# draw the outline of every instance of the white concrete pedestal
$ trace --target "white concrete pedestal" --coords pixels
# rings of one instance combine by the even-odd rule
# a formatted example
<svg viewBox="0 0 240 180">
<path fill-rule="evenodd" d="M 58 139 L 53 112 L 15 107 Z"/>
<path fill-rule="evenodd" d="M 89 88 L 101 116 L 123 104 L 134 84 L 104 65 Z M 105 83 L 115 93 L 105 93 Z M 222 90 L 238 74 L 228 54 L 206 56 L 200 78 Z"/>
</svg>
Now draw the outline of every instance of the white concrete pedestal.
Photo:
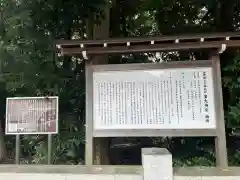
<svg viewBox="0 0 240 180">
<path fill-rule="evenodd" d="M 143 148 L 142 151 L 142 164 L 143 168 L 144 180 L 173 180 L 173 172 L 172 155 L 167 149 L 163 148 Z"/>
</svg>

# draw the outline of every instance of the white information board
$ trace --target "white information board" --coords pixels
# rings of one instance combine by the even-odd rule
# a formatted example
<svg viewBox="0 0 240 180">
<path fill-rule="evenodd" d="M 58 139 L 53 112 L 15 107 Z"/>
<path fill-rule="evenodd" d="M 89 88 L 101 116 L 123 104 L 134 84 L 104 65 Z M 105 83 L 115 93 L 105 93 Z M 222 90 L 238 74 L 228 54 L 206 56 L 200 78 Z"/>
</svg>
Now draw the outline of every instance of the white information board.
<svg viewBox="0 0 240 180">
<path fill-rule="evenodd" d="M 115 129 L 216 129 L 214 96 L 213 92 L 212 67 L 204 67 L 202 68 L 168 69 L 119 71 L 115 71 L 93 72 L 93 106 L 94 130 Z"/>
</svg>

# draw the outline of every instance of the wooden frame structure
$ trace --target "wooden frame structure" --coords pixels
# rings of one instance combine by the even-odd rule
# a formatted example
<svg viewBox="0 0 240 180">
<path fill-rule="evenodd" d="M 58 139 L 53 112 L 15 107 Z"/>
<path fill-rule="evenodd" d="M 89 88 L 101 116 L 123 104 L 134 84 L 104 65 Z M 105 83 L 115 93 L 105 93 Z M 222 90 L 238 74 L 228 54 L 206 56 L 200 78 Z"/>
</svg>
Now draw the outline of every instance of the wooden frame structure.
<svg viewBox="0 0 240 180">
<path fill-rule="evenodd" d="M 146 136 L 150 135 L 153 136 L 211 136 L 215 137 L 216 158 L 217 166 L 224 168 L 228 166 L 224 116 L 222 95 L 221 74 L 219 54 L 224 52 L 227 47 L 239 47 L 240 43 L 240 33 L 217 33 L 213 34 L 199 34 L 183 36 L 174 36 L 146 37 L 118 39 L 96 40 L 60 40 L 56 42 L 59 54 L 69 56 L 77 55 L 81 56 L 86 60 L 93 56 L 99 56 L 109 54 L 117 54 L 136 53 L 149 52 L 172 51 L 203 49 L 211 49 L 211 53 L 209 56 L 209 61 L 182 62 L 173 64 L 175 68 L 180 67 L 184 64 L 188 66 L 195 66 L 195 65 L 212 67 L 213 73 L 214 90 L 216 107 L 215 109 L 216 113 L 216 120 L 217 126 L 216 130 L 211 131 L 199 130 L 200 131 L 192 130 L 184 130 L 178 131 L 174 130 L 157 132 L 153 131 L 150 133 L 146 131 Z M 93 102 L 92 98 L 93 92 L 93 82 L 92 77 L 93 71 L 98 66 L 92 66 L 91 60 L 86 61 L 86 114 L 86 152 L 85 157 L 87 165 L 93 165 L 93 137 L 101 137 L 116 136 L 116 133 L 108 133 L 94 132 L 92 122 L 93 116 Z M 141 65 L 125 65 L 128 69 L 136 68 L 141 69 Z M 160 64 L 156 66 L 163 68 L 167 68 L 168 64 Z M 138 136 L 139 134 L 133 131 L 129 136 Z M 123 134 L 118 135 L 122 136 Z"/>
</svg>

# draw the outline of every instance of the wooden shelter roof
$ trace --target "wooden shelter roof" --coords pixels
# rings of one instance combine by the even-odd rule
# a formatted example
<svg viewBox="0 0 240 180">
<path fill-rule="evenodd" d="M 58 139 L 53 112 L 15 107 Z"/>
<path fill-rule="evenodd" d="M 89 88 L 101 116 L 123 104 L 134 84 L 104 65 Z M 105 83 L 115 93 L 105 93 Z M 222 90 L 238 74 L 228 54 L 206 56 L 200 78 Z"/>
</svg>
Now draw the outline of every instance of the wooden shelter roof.
<svg viewBox="0 0 240 180">
<path fill-rule="evenodd" d="M 185 35 L 160 36 L 154 37 L 145 37 L 123 38 L 116 38 L 101 40 L 57 40 L 56 44 L 58 51 L 61 55 L 66 55 L 70 56 L 75 55 L 81 55 L 85 56 L 90 55 L 118 54 L 136 53 L 151 52 L 176 51 L 185 50 L 205 49 L 214 48 L 221 49 L 223 45 L 226 47 L 240 47 L 240 32 L 227 32 L 225 33 L 209 33 Z"/>
</svg>

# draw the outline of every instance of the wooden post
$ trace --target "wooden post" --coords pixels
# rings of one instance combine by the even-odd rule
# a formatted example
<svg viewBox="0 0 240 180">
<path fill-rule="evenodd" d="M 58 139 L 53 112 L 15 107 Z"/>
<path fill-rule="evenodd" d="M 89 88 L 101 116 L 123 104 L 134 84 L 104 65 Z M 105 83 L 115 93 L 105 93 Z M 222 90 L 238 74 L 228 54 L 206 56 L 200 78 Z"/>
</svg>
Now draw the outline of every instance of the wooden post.
<svg viewBox="0 0 240 180">
<path fill-rule="evenodd" d="M 216 107 L 215 112 L 216 110 L 216 120 L 217 130 L 217 134 L 215 138 L 215 144 L 216 158 L 216 162 L 217 166 L 223 168 L 227 168 L 228 166 L 227 150 L 226 141 L 225 122 L 224 117 L 223 102 L 222 87 L 221 78 L 221 74 L 220 59 L 218 54 L 215 54 L 210 57 L 213 64 L 214 87 L 215 101 Z"/>
<path fill-rule="evenodd" d="M 52 164 L 52 134 L 48 134 L 48 163 L 49 165 Z"/>
<path fill-rule="evenodd" d="M 93 128 L 93 123 L 92 119 L 93 111 L 93 97 L 92 99 L 93 91 L 93 85 L 90 83 L 92 82 L 90 78 L 92 77 L 91 74 L 90 70 L 91 62 L 89 61 L 85 61 L 85 70 L 86 88 L 85 87 L 86 94 L 86 98 L 85 102 L 86 106 L 85 105 L 86 117 L 86 123 L 85 142 L 85 164 L 88 165 L 93 165 L 93 136 L 92 132 Z"/>
<path fill-rule="evenodd" d="M 20 134 L 17 134 L 16 137 L 16 144 L 15 159 L 15 164 L 20 164 Z"/>
</svg>

